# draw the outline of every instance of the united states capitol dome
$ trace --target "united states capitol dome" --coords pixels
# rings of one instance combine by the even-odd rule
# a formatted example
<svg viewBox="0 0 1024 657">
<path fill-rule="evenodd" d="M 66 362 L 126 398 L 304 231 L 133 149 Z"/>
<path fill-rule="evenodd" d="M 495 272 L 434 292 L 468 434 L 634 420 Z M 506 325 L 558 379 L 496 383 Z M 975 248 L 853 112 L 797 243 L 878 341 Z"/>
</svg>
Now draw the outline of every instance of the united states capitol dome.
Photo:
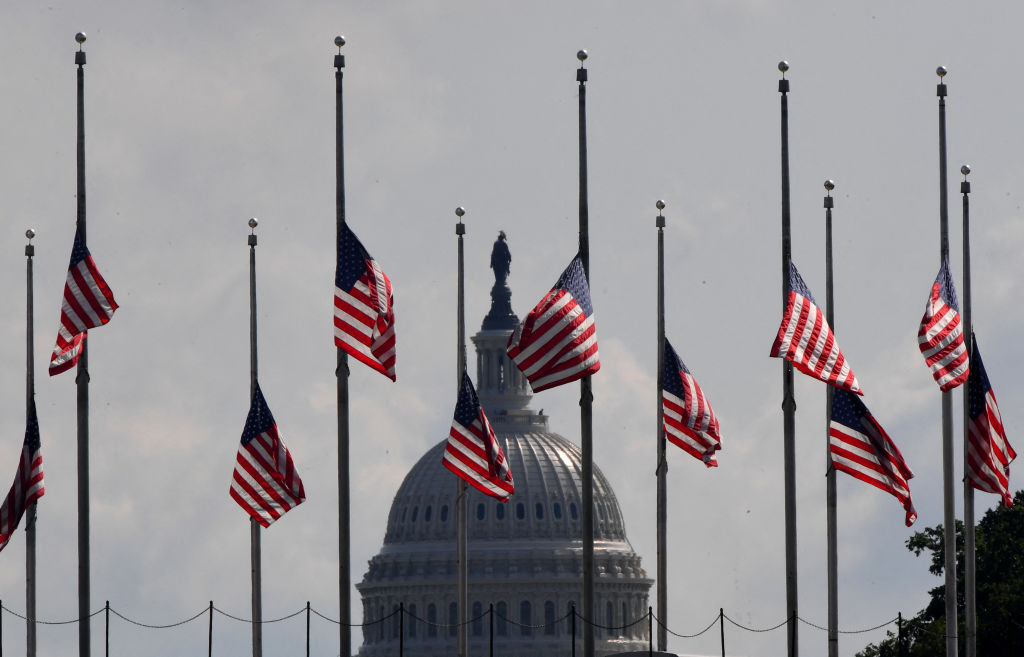
<svg viewBox="0 0 1024 657">
<path fill-rule="evenodd" d="M 510 259 L 502 232 L 491 257 L 496 276 L 490 311 L 476 336 L 476 390 L 514 477 L 515 492 L 506 504 L 470 488 L 467 503 L 469 618 L 469 654 L 487 654 L 490 640 L 489 606 L 494 608 L 494 654 L 504 657 L 541 657 L 567 654 L 571 637 L 570 620 L 565 618 L 572 606 L 582 615 L 581 451 L 578 445 L 549 429 L 548 416 L 529 407 L 532 395 L 527 381 L 505 354 L 505 345 L 518 320 L 511 307 L 511 293 L 505 280 Z M 364 636 L 360 657 L 397 655 L 400 635 L 404 654 L 416 657 L 450 656 L 456 653 L 456 510 L 457 478 L 441 464 L 446 440 L 429 449 L 407 474 L 392 503 L 383 545 L 357 587 L 363 600 Z M 610 484 L 595 464 L 593 471 L 595 602 L 598 626 L 620 627 L 646 614 L 651 583 L 627 538 L 622 512 Z M 648 625 L 645 621 L 624 629 L 595 631 L 595 651 L 599 655 L 647 648 Z M 582 647 L 582 621 L 577 619 L 577 646 Z M 406 614 L 403 621 L 393 612 L 401 604 Z"/>
</svg>

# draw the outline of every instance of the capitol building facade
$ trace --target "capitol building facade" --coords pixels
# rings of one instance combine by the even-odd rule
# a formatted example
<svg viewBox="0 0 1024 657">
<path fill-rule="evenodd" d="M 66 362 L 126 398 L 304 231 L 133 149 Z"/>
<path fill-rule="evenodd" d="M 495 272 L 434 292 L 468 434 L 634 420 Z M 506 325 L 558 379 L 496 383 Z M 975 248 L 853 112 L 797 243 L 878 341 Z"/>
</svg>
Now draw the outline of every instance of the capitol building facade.
<svg viewBox="0 0 1024 657">
<path fill-rule="evenodd" d="M 582 631 L 581 451 L 578 445 L 549 430 L 548 417 L 532 408 L 529 383 L 505 354 L 506 342 L 519 321 L 510 306 L 511 293 L 506 283 L 508 254 L 503 232 L 495 244 L 495 254 L 505 253 L 505 273 L 497 266 L 491 309 L 475 337 L 477 392 L 513 473 L 516 491 L 506 504 L 468 488 L 469 655 L 488 655 L 492 631 L 489 610 L 493 604 L 494 654 L 501 657 L 543 657 L 569 654 L 572 633 L 570 611 L 575 605 L 577 649 L 582 650 Z M 362 597 L 364 630 L 360 657 L 395 657 L 401 641 L 404 654 L 414 657 L 450 657 L 456 653 L 456 508 L 457 478 L 441 465 L 446 439 L 427 451 L 407 474 L 392 503 L 383 545 L 357 587 Z M 623 515 L 611 485 L 595 464 L 593 471 L 595 600 L 595 652 L 599 656 L 648 648 L 648 594 L 652 583 L 626 536 Z M 404 619 L 394 612 L 402 605 Z"/>
</svg>

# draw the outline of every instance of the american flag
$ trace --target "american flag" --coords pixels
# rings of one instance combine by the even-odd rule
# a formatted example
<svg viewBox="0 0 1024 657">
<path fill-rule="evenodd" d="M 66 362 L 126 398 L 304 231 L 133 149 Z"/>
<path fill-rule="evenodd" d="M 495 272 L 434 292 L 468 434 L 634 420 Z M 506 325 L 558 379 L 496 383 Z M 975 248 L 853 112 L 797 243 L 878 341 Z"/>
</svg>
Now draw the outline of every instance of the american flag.
<svg viewBox="0 0 1024 657">
<path fill-rule="evenodd" d="M 393 298 L 391 283 L 378 264 L 369 254 L 347 224 L 343 224 L 337 248 L 336 286 L 334 300 L 335 345 L 353 357 L 395 381 L 395 344 Z"/>
<path fill-rule="evenodd" d="M 948 262 L 944 260 L 932 288 L 918 334 L 919 347 L 936 381 L 942 391 L 948 391 L 964 383 L 969 376 L 969 365 L 954 285 L 949 269 Z"/>
<path fill-rule="evenodd" d="M 816 304 L 810 291 L 797 270 L 792 261 L 789 265 L 789 292 L 785 312 L 769 356 L 786 358 L 801 372 L 837 387 L 863 395 L 858 382 L 847 363 L 823 314 Z"/>
<path fill-rule="evenodd" d="M 1000 495 L 1005 506 L 1011 507 L 1013 498 L 1009 488 L 1009 464 L 1017 456 L 1006 437 L 999 409 L 978 349 L 976 340 L 972 334 L 973 345 L 970 372 L 967 383 L 969 426 L 967 476 L 971 486 L 979 490 Z"/>
<path fill-rule="evenodd" d="M 285 513 L 305 500 L 303 484 L 294 466 L 290 452 L 281 440 L 276 423 L 257 383 L 241 439 L 230 489 L 230 496 L 263 527 L 267 527 Z"/>
<path fill-rule="evenodd" d="M 6 546 L 18 526 L 27 507 L 44 495 L 43 467 L 38 423 L 34 399 L 30 404 L 29 415 L 25 435 L 24 444 L 13 484 L 0 510 L 0 551 Z"/>
<path fill-rule="evenodd" d="M 464 371 L 453 420 L 443 460 L 443 465 L 468 483 L 487 495 L 506 501 L 514 492 L 513 478 L 502 450 L 479 402 L 476 392 L 468 375 Z"/>
<path fill-rule="evenodd" d="M 707 467 L 718 467 L 715 452 L 721 448 L 721 439 L 718 420 L 698 383 L 666 339 L 664 344 L 663 393 L 663 421 L 666 437 L 671 442 L 696 458 L 702 460 Z"/>
<path fill-rule="evenodd" d="M 109 287 L 101 275 L 84 241 L 76 230 L 64 291 L 57 339 L 50 361 L 49 372 L 51 376 L 64 372 L 77 364 L 87 329 L 104 325 L 110 320 L 118 306 Z"/>
<path fill-rule="evenodd" d="M 917 517 L 911 498 L 908 481 L 914 476 L 896 446 L 859 397 L 845 390 L 839 390 L 834 393 L 829 431 L 832 462 L 835 468 L 891 494 L 902 503 L 905 510 L 905 525 L 910 527 Z"/>
<path fill-rule="evenodd" d="M 588 285 L 580 257 L 577 255 L 560 277 L 553 288 L 515 329 L 507 344 L 507 353 L 529 380 L 533 391 L 537 392 L 577 380 L 597 372 L 600 366 L 593 311 Z"/>
</svg>

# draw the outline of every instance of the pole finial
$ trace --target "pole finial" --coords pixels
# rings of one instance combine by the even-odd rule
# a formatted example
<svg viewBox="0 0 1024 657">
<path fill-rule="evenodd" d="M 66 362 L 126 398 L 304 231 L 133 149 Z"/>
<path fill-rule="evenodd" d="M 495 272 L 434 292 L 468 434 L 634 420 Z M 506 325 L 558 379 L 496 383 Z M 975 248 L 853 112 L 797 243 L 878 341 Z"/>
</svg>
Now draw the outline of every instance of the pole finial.
<svg viewBox="0 0 1024 657">
<path fill-rule="evenodd" d="M 939 66 L 938 68 L 937 66 L 936 72 L 937 76 L 941 78 L 944 78 L 948 72 L 947 68 L 943 66 Z"/>
<path fill-rule="evenodd" d="M 258 225 L 259 221 L 257 217 L 251 217 L 248 221 L 248 225 L 252 231 L 253 232 Z"/>
<path fill-rule="evenodd" d="M 789 63 L 785 60 L 783 60 L 778 63 L 778 69 L 783 75 L 784 78 L 786 73 L 789 69 Z"/>
<path fill-rule="evenodd" d="M 834 188 L 835 188 L 835 184 L 833 180 L 829 179 L 828 179 L 824 181 L 824 185 L 825 189 L 828 191 L 829 195 Z"/>
<path fill-rule="evenodd" d="M 656 207 L 659 211 L 663 210 L 666 206 L 665 202 L 660 199 L 656 201 Z"/>
<path fill-rule="evenodd" d="M 666 206 L 665 202 L 660 199 L 656 201 L 656 208 L 658 209 L 659 213 L 656 219 L 656 227 L 661 229 L 665 227 L 665 219 L 662 212 Z"/>
<path fill-rule="evenodd" d="M 28 240 L 32 240 L 36 235 L 36 231 L 34 229 L 30 228 L 25 231 L 25 235 Z"/>
<path fill-rule="evenodd" d="M 334 43 L 339 50 L 340 55 L 340 49 L 345 45 L 346 41 L 343 35 L 339 35 L 334 38 Z"/>
<path fill-rule="evenodd" d="M 75 36 L 75 40 L 79 45 L 80 49 L 87 39 L 87 35 L 83 32 L 78 32 Z"/>
<path fill-rule="evenodd" d="M 456 234 L 460 236 L 465 234 L 465 227 L 462 221 L 462 217 L 465 215 L 466 211 L 463 206 L 458 206 L 455 210 L 455 215 L 459 218 L 458 222 L 456 226 Z"/>
<path fill-rule="evenodd" d="M 588 52 L 584 49 L 582 49 L 577 52 L 577 58 L 581 63 L 581 67 L 583 66 L 583 62 L 588 58 Z"/>
<path fill-rule="evenodd" d="M 969 165 L 965 164 L 961 166 L 960 170 L 962 174 L 965 178 L 969 175 L 971 171 L 971 167 Z"/>
<path fill-rule="evenodd" d="M 824 180 L 824 186 L 827 191 L 826 197 L 824 199 L 824 206 L 827 210 L 831 210 L 834 206 L 834 202 L 831 193 L 835 186 L 834 180 L 828 179 Z"/>
</svg>

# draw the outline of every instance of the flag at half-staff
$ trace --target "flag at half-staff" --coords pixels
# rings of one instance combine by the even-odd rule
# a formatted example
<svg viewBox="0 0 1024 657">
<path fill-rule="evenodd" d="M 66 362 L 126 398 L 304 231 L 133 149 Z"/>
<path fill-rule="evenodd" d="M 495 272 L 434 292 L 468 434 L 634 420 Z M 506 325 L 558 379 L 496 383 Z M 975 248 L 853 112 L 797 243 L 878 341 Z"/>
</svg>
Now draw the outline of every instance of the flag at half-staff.
<svg viewBox="0 0 1024 657">
<path fill-rule="evenodd" d="M 1009 488 L 1009 464 L 1017 457 L 1005 434 L 1000 412 L 979 352 L 976 340 L 973 335 L 972 360 L 967 385 L 969 423 L 968 458 L 966 468 L 967 479 L 972 487 L 978 490 L 999 495 L 1006 507 L 1012 506 L 1013 497 Z"/>
<path fill-rule="evenodd" d="M 291 509 L 305 501 L 304 486 L 295 468 L 290 452 L 282 441 L 275 421 L 258 384 L 256 384 L 236 458 L 236 463 L 230 488 L 230 496 L 263 527 L 267 527 Z"/>
<path fill-rule="evenodd" d="M 99 271 L 78 229 L 76 231 L 64 291 L 57 339 L 50 361 L 49 372 L 51 376 L 64 372 L 77 364 L 87 329 L 101 326 L 109 322 L 118 306 L 109 287 Z"/>
<path fill-rule="evenodd" d="M 505 502 L 514 493 L 514 482 L 505 457 L 492 428 L 480 403 L 472 383 L 467 373 L 463 372 L 455 413 L 443 459 L 444 466 L 478 490 Z"/>
<path fill-rule="evenodd" d="M 348 354 L 395 381 L 395 335 L 392 286 L 390 280 L 347 225 L 342 223 L 339 228 L 334 303 L 335 344 Z"/>
<path fill-rule="evenodd" d="M 671 442 L 696 458 L 702 460 L 707 467 L 718 467 L 715 452 L 721 448 L 721 439 L 718 419 L 698 383 L 666 338 L 664 344 L 664 363 L 662 399 L 665 437 Z"/>
<path fill-rule="evenodd" d="M 931 290 L 918 334 L 919 347 L 936 381 L 942 391 L 949 391 L 965 382 L 969 374 L 969 362 L 954 285 L 947 260 L 943 260 L 939 271 Z"/>
<path fill-rule="evenodd" d="M 910 527 L 917 517 L 910 495 L 909 481 L 914 475 L 905 462 L 899 450 L 859 397 L 845 390 L 838 390 L 834 392 L 829 430 L 831 459 L 835 468 L 893 495 L 903 505 L 905 512 L 905 524 Z"/>
<path fill-rule="evenodd" d="M 600 364 L 593 312 L 589 288 L 580 256 L 576 255 L 553 288 L 533 309 L 515 329 L 507 344 L 507 353 L 527 378 L 534 393 L 590 376 L 600 369 Z"/>
<path fill-rule="evenodd" d="M 0 509 L 0 550 L 4 549 L 18 526 L 28 506 L 44 495 L 43 464 L 38 422 L 34 400 L 29 406 L 29 418 L 27 423 L 23 447 L 20 456 L 13 484 Z"/>
<path fill-rule="evenodd" d="M 794 264 L 789 262 L 789 292 L 785 310 L 776 339 L 771 349 L 770 356 L 783 358 L 791 362 L 795 368 L 811 377 L 819 379 L 838 388 L 862 395 L 859 384 L 837 343 L 832 330 Z"/>
</svg>

